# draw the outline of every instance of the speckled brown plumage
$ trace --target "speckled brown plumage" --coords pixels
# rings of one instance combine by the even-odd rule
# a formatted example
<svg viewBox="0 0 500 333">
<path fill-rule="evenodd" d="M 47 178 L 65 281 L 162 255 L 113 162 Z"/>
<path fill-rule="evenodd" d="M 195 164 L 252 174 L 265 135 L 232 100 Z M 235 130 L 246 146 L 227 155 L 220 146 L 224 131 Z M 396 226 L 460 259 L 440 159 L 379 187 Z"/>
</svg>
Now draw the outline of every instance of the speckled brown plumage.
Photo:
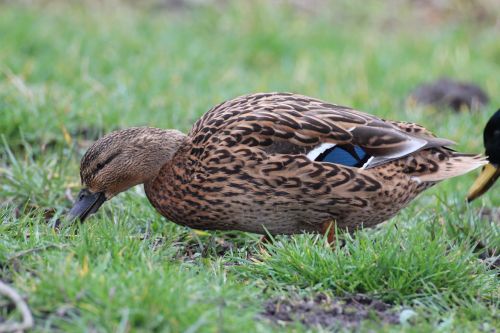
<svg viewBox="0 0 500 333">
<path fill-rule="evenodd" d="M 335 222 L 341 228 L 352 230 L 361 226 L 369 227 L 389 219 L 425 189 L 446 178 L 462 174 L 483 164 L 482 158 L 454 152 L 444 147 L 452 141 L 437 138 L 424 128 L 415 124 L 386 121 L 371 115 L 304 96 L 286 93 L 265 93 L 242 96 L 225 102 L 209 110 L 193 127 L 187 136 L 176 134 L 175 147 L 166 152 L 154 176 L 144 180 L 146 193 L 151 203 L 160 213 L 176 223 L 199 229 L 238 230 L 259 233 L 288 234 L 304 232 L 321 232 L 326 223 Z M 324 143 L 348 146 L 353 145 L 360 147 L 373 157 L 361 168 L 312 160 L 309 153 Z M 161 142 L 162 134 L 165 146 L 172 146 L 171 133 L 165 131 L 152 141 Z M 82 162 L 82 176 L 92 172 Z M 99 140 L 93 150 L 99 152 Z M 98 157 L 103 160 L 112 153 Z M 91 159 L 88 155 L 82 161 Z"/>
</svg>

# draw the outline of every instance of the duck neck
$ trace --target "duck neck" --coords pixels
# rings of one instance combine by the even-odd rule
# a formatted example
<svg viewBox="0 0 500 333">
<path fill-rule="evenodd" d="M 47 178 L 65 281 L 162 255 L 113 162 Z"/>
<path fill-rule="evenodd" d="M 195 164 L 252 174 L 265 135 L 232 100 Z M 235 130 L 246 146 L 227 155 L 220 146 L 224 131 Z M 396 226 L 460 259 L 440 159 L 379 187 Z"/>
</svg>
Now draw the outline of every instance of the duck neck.
<svg viewBox="0 0 500 333">
<path fill-rule="evenodd" d="M 152 182 L 158 175 L 162 167 L 170 160 L 171 160 L 179 149 L 187 141 L 187 136 L 181 132 L 174 130 L 155 129 L 151 135 L 146 140 L 141 150 L 145 152 L 141 157 L 142 163 L 145 167 L 142 172 L 142 183 L 146 184 Z"/>
</svg>

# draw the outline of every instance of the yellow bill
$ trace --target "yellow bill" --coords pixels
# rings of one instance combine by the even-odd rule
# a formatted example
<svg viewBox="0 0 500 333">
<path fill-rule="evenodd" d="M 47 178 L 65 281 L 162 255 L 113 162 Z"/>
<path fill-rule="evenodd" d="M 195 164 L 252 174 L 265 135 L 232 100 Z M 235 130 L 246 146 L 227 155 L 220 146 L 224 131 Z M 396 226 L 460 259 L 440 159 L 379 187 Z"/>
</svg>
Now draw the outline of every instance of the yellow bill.
<svg viewBox="0 0 500 333">
<path fill-rule="evenodd" d="M 481 173 L 474 183 L 470 189 L 467 197 L 467 201 L 470 202 L 485 193 L 495 182 L 500 175 L 500 168 L 489 163 L 484 166 Z"/>
</svg>

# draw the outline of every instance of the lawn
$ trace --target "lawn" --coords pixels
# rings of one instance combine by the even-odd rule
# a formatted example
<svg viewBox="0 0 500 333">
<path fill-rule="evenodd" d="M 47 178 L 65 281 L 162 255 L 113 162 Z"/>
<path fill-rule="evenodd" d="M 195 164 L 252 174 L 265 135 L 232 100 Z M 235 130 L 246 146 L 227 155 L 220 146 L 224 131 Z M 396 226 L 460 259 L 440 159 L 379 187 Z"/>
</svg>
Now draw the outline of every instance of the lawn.
<svg viewBox="0 0 500 333">
<path fill-rule="evenodd" d="M 463 199 L 477 172 L 444 182 L 423 194 L 401 213 L 379 227 L 341 236 L 333 252 L 322 237 L 313 235 L 277 237 L 272 244 L 258 245 L 259 235 L 234 232 L 202 232 L 171 224 L 154 210 L 139 187 L 117 196 L 82 225 L 56 227 L 58 219 L 67 211 L 79 189 L 79 159 L 96 138 L 114 129 L 144 125 L 188 131 L 191 125 L 214 104 L 242 94 L 260 91 L 291 91 L 358 108 L 384 118 L 420 123 L 439 135 L 457 142 L 456 150 L 482 153 L 482 128 L 500 102 L 500 56 L 499 29 L 500 5 L 494 1 L 389 1 L 384 4 L 374 0 L 356 4 L 349 1 L 186 1 L 104 2 L 0 1 L 0 280 L 15 288 L 26 300 L 33 315 L 35 332 L 147 332 L 292 332 L 346 330 L 393 332 L 495 332 L 500 330 L 500 290 L 498 260 L 500 244 L 499 223 L 479 213 L 500 207 L 498 186 L 468 206 Z M 407 102 L 407 96 L 417 85 L 444 76 L 477 83 L 490 94 L 490 105 L 473 113 L 420 107 Z M 21 318 L 6 298 L 0 298 L 0 323 Z"/>
</svg>

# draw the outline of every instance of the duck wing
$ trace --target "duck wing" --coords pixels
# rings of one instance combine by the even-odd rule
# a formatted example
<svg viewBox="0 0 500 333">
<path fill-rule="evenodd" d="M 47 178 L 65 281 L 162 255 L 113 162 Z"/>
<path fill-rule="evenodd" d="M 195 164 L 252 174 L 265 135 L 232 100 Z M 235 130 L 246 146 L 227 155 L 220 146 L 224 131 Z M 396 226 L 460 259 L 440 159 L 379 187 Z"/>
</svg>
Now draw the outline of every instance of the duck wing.
<svg viewBox="0 0 500 333">
<path fill-rule="evenodd" d="M 212 145 L 211 149 L 222 146 L 231 148 L 256 147 L 269 154 L 306 154 L 311 161 L 330 155 L 332 164 L 345 152 L 354 153 L 354 159 L 359 158 L 358 162 L 363 160 L 360 155 L 369 156 L 369 160 L 364 159 L 363 168 L 370 168 L 408 155 L 423 149 L 453 145 L 452 141 L 435 137 L 426 129 L 417 124 L 387 121 L 347 107 L 333 104 L 305 96 L 288 93 L 258 93 L 239 97 L 222 103 L 209 110 L 193 127 L 190 133 L 193 145 L 200 148 Z"/>
</svg>

